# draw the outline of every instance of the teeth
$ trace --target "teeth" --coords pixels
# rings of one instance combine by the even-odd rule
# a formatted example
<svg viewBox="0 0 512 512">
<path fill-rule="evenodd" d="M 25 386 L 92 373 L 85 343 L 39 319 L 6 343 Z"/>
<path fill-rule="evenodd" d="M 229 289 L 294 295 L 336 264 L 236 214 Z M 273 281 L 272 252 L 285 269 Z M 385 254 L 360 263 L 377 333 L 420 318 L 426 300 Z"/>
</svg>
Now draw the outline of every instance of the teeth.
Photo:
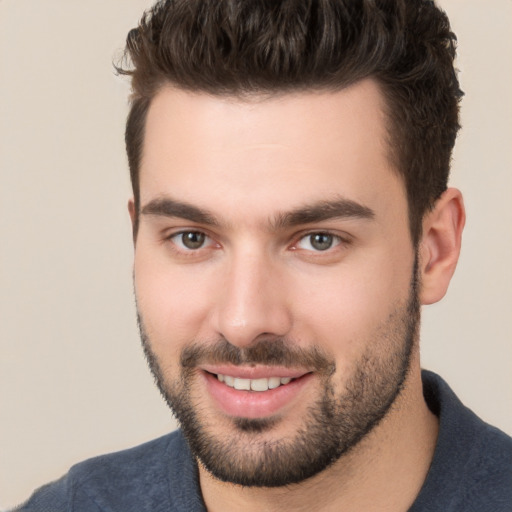
<svg viewBox="0 0 512 512">
<path fill-rule="evenodd" d="M 274 389 L 280 386 L 281 382 L 281 379 L 278 377 L 272 377 L 268 379 L 268 388 L 270 389 Z"/>
<path fill-rule="evenodd" d="M 217 377 L 220 382 L 224 382 L 228 386 L 238 390 L 249 390 L 261 392 L 276 388 L 281 385 L 285 385 L 291 382 L 292 378 L 286 377 L 281 378 L 277 377 L 254 379 L 235 378 L 227 375 L 218 374 Z"/>
<path fill-rule="evenodd" d="M 250 390 L 251 388 L 251 380 L 249 379 L 245 379 L 235 378 L 234 381 L 234 388 L 238 390 Z"/>
<path fill-rule="evenodd" d="M 263 378 L 259 379 L 254 379 L 250 381 L 250 386 L 251 390 L 256 391 L 264 391 L 268 390 L 269 387 L 267 378 Z"/>
</svg>

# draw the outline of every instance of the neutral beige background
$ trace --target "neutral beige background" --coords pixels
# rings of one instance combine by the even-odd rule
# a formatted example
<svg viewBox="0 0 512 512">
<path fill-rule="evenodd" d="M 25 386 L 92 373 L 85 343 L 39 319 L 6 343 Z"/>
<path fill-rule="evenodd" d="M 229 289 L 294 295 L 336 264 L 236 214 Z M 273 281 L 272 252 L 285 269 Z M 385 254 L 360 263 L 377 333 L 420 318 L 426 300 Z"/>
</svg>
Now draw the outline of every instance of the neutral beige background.
<svg viewBox="0 0 512 512">
<path fill-rule="evenodd" d="M 32 489 L 63 474 L 72 463 L 93 455 L 134 445 L 174 429 L 172 418 L 152 383 L 141 352 L 135 323 L 131 281 L 132 252 L 126 202 L 130 192 L 122 138 L 128 85 L 112 73 L 111 60 L 151 0 L 0 0 L 0 420 L 0 508 L 10 506 L 26 497 Z M 446 300 L 425 310 L 422 337 L 423 365 L 442 374 L 467 404 L 486 420 L 512 434 L 512 297 L 512 98 L 512 0 L 442 0 L 459 38 L 459 66 L 466 95 L 463 105 L 463 130 L 456 150 L 452 183 L 465 192 L 468 217 L 461 262 Z"/>
</svg>

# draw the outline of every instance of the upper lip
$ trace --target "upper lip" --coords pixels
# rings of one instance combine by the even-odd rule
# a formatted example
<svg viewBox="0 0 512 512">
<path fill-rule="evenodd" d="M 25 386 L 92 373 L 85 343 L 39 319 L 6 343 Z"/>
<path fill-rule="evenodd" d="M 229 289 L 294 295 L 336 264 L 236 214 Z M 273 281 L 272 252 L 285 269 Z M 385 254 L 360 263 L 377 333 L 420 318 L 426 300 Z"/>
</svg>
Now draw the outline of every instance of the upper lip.
<svg viewBox="0 0 512 512">
<path fill-rule="evenodd" d="M 256 379 L 277 377 L 299 378 L 311 371 L 304 369 L 291 368 L 279 366 L 266 366 L 258 365 L 253 367 L 251 366 L 242 366 L 214 364 L 211 365 L 205 364 L 200 367 L 204 371 L 214 374 L 219 374 L 231 376 L 235 378 L 248 379 Z"/>
</svg>

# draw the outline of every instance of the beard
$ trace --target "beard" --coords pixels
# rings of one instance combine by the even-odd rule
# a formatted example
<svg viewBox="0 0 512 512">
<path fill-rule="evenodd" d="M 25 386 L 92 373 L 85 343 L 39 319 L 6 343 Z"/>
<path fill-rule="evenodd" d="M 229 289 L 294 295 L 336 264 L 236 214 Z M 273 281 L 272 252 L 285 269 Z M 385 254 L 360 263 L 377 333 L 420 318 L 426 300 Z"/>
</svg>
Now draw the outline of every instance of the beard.
<svg viewBox="0 0 512 512">
<path fill-rule="evenodd" d="M 400 394 L 409 371 L 412 353 L 418 338 L 420 307 L 418 296 L 417 264 L 415 263 L 408 299 L 395 307 L 387 319 L 375 329 L 371 340 L 361 340 L 367 343 L 367 350 L 359 357 L 341 390 L 336 385 L 336 365 L 334 359 L 317 346 L 302 349 L 286 338 L 265 339 L 252 346 L 239 348 L 222 339 L 213 344 L 192 343 L 182 350 L 180 360 L 180 376 L 171 380 L 171 375 L 165 373 L 159 357 L 154 353 L 140 313 L 138 317 L 143 349 L 159 390 L 178 420 L 192 452 L 206 470 L 219 480 L 249 487 L 277 487 L 298 483 L 323 471 L 360 443 L 384 418 Z M 229 418 L 230 428 L 214 423 L 201 404 L 202 397 L 193 395 L 198 365 L 202 363 L 224 363 L 238 365 L 275 365 L 288 367 L 311 368 L 319 379 L 321 391 L 310 406 L 293 433 L 285 438 L 269 439 L 267 434 L 281 422 L 280 417 L 258 418 Z"/>
</svg>

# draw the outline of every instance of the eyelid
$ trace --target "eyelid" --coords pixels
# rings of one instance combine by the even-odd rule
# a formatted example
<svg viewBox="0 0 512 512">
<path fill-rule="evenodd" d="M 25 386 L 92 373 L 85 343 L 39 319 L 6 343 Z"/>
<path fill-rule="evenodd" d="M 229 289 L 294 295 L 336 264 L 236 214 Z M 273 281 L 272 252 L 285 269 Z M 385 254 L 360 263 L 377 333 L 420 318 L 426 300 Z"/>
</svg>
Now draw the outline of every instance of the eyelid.
<svg viewBox="0 0 512 512">
<path fill-rule="evenodd" d="M 349 245 L 353 242 L 352 238 L 349 234 L 329 229 L 320 229 L 315 229 L 305 230 L 295 234 L 293 238 L 293 242 L 288 246 L 289 250 L 296 251 L 300 250 L 316 254 L 320 256 L 323 254 L 329 254 Z M 171 243 L 173 251 L 182 255 L 187 255 L 191 256 L 210 248 L 221 248 L 222 244 L 217 241 L 217 237 L 211 234 L 208 229 L 197 227 L 185 227 L 179 226 L 166 232 L 162 237 L 162 243 Z M 333 246 L 323 251 L 311 249 L 303 249 L 297 246 L 302 240 L 316 234 L 320 234 L 332 236 L 336 242 Z M 201 233 L 205 235 L 205 244 L 201 247 L 197 249 L 182 248 L 172 239 L 187 233 Z"/>
<path fill-rule="evenodd" d="M 304 243 L 309 244 L 312 248 L 304 247 L 300 248 L 306 250 L 310 250 L 313 252 L 317 252 L 321 253 L 330 251 L 342 243 L 340 238 L 338 236 L 327 233 L 313 233 L 303 237 L 298 241 L 297 245 Z M 332 242 L 329 247 L 325 248 L 324 250 L 315 248 L 311 239 L 317 235 L 327 236 Z"/>
<path fill-rule="evenodd" d="M 180 227 L 167 233 L 162 237 L 162 241 L 170 243 L 173 251 L 182 255 L 193 255 L 209 248 L 217 248 L 221 246 L 208 231 L 202 228 L 186 227 Z M 175 238 L 188 233 L 202 233 L 205 237 L 205 241 L 204 245 L 196 249 L 192 249 L 183 247 L 174 240 Z"/>
<path fill-rule="evenodd" d="M 342 233 L 328 229 L 310 229 L 312 230 L 305 231 L 298 234 L 294 237 L 294 240 L 290 248 L 292 250 L 301 250 L 306 251 L 320 255 L 325 254 L 331 253 L 341 246 L 346 246 L 352 243 L 352 237 L 346 233 Z M 318 234 L 331 236 L 339 242 L 327 249 L 323 251 L 319 250 L 309 249 L 303 249 L 297 246 L 299 243 L 306 238 Z"/>
<path fill-rule="evenodd" d="M 211 239 L 215 238 L 208 229 L 205 229 L 201 227 L 189 226 L 185 225 L 183 226 L 179 225 L 171 228 L 162 229 L 162 240 L 168 240 L 176 236 L 187 233 L 202 233 L 207 237 Z"/>
</svg>

